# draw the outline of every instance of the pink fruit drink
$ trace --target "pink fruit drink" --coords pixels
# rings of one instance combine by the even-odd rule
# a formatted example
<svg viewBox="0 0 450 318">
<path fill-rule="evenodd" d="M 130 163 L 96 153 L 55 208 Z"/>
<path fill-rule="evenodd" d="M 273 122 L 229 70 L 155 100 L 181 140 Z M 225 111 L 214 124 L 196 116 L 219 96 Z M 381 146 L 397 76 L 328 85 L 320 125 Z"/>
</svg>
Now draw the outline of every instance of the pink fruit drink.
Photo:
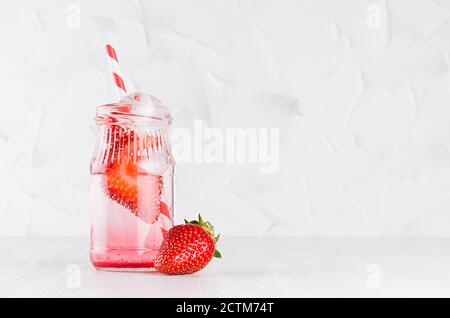
<svg viewBox="0 0 450 318">
<path fill-rule="evenodd" d="M 167 134 L 167 130 L 172 120 L 169 111 L 156 98 L 139 93 L 135 93 L 126 97 L 117 103 L 98 106 L 96 117 L 98 132 L 97 146 L 91 161 L 91 172 L 92 176 L 91 199 L 92 220 L 91 227 L 91 260 L 94 266 L 99 269 L 122 270 L 146 270 L 151 269 L 164 235 L 173 225 L 173 192 L 174 162 Z"/>
</svg>

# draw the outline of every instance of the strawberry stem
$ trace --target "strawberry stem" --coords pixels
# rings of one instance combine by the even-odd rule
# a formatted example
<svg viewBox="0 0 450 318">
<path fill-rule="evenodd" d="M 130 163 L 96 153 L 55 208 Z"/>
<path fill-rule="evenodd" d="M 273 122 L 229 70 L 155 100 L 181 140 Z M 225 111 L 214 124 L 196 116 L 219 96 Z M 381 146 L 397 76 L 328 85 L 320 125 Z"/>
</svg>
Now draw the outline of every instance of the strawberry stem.
<svg viewBox="0 0 450 318">
<path fill-rule="evenodd" d="M 211 222 L 206 221 L 202 218 L 200 214 L 198 214 L 198 220 L 187 221 L 185 218 L 185 224 L 191 224 L 200 226 L 210 235 L 214 242 L 216 244 L 220 237 L 219 233 L 216 237 L 214 234 L 214 227 Z M 220 258 L 222 257 L 220 252 L 216 249 L 215 249 L 214 253 L 214 257 L 216 258 Z"/>
</svg>

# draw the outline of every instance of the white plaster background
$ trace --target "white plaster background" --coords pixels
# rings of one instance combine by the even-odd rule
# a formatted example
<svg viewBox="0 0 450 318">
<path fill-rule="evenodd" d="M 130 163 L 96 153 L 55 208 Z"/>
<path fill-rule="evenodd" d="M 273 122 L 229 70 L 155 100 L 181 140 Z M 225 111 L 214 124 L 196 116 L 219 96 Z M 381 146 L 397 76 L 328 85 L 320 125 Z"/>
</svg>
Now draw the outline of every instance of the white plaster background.
<svg viewBox="0 0 450 318">
<path fill-rule="evenodd" d="M 196 118 L 216 127 L 280 127 L 280 169 L 276 175 L 261 175 L 255 166 L 190 164 L 179 165 L 177 175 L 177 220 L 202 212 L 210 218 L 224 235 L 283 236 L 450 236 L 450 0 L 303 0 L 282 1 L 268 0 L 156 0 L 128 1 L 94 0 L 72 1 L 50 0 L 7 0 L 0 3 L 0 89 L 2 93 L 0 123 L 0 235 L 34 236 L 63 235 L 89 235 L 89 162 L 96 138 L 93 123 L 94 107 L 115 99 L 103 50 L 107 37 L 116 45 L 128 85 L 157 96 L 171 108 L 176 119 L 175 125 L 190 127 Z M 74 15 L 80 7 L 79 23 Z"/>
</svg>

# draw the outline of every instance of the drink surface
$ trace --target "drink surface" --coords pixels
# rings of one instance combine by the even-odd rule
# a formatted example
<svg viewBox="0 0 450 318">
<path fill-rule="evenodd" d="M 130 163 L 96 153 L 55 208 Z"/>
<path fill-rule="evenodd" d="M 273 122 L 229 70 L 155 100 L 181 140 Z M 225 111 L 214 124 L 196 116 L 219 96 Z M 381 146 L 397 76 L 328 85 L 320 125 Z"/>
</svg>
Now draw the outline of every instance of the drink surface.
<svg viewBox="0 0 450 318">
<path fill-rule="evenodd" d="M 91 162 L 92 185 L 91 194 L 92 221 L 91 228 L 91 260 L 95 267 L 114 269 L 140 269 L 151 268 L 165 233 L 173 226 L 173 182 L 174 164 L 166 130 L 171 120 L 168 110 L 152 97 L 140 94 L 133 94 L 118 103 L 100 106 L 97 110 L 98 144 Z"/>
</svg>

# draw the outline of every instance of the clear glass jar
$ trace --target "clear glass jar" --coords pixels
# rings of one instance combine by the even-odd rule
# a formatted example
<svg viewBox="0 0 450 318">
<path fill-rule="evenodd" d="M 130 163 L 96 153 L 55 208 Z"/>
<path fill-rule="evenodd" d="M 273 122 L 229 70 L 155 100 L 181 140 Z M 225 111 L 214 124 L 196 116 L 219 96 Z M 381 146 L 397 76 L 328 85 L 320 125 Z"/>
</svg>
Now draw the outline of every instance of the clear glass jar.
<svg viewBox="0 0 450 318">
<path fill-rule="evenodd" d="M 117 103 L 98 106 L 96 113 L 98 139 L 97 146 L 91 161 L 91 173 L 92 177 L 91 198 L 92 219 L 91 226 L 91 261 L 96 268 L 114 270 L 144 270 L 151 269 L 164 235 L 173 225 L 174 190 L 173 183 L 175 165 L 168 137 L 168 129 L 172 120 L 169 110 L 160 103 L 155 97 L 138 93 L 126 97 Z"/>
</svg>

